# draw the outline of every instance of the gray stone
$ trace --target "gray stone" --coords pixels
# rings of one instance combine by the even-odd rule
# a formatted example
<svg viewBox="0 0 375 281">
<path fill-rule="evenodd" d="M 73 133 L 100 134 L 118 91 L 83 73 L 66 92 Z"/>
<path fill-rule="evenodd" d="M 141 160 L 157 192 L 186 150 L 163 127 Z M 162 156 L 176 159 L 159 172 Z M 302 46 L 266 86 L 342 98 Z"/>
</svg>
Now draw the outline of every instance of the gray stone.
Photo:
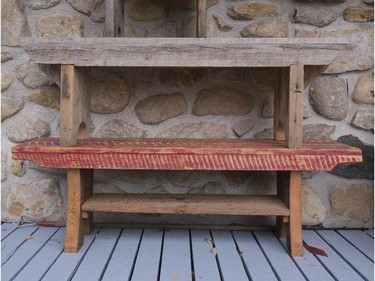
<svg viewBox="0 0 375 281">
<path fill-rule="evenodd" d="M 226 190 L 225 185 L 221 182 L 209 182 L 202 188 L 193 188 L 187 193 L 192 194 L 226 194 Z"/>
<path fill-rule="evenodd" d="M 273 128 L 268 128 L 264 129 L 265 130 L 259 132 L 254 135 L 254 139 L 269 139 L 273 138 Z"/>
<path fill-rule="evenodd" d="M 38 17 L 36 21 L 36 28 L 38 37 L 61 37 L 65 38 L 76 37 L 82 37 L 83 35 L 84 24 L 82 19 L 79 16 L 66 14 L 49 14 L 49 15 Z"/>
<path fill-rule="evenodd" d="M 335 131 L 335 126 L 333 125 L 319 124 L 308 124 L 303 127 L 303 140 L 306 141 L 318 141 L 331 140 L 330 135 L 334 133 Z"/>
<path fill-rule="evenodd" d="M 236 121 L 233 125 L 232 129 L 237 137 L 241 137 L 252 130 L 254 128 L 255 124 L 254 120 L 250 119 L 244 119 L 242 120 Z"/>
<path fill-rule="evenodd" d="M 7 166 L 8 154 L 2 152 L 1 155 L 1 182 L 5 181 L 7 178 Z"/>
<path fill-rule="evenodd" d="M 163 176 L 172 184 L 178 187 L 190 188 L 192 186 L 197 182 L 200 176 L 200 171 L 163 171 Z"/>
<path fill-rule="evenodd" d="M 227 15 L 236 20 L 251 20 L 258 17 L 278 16 L 279 14 L 278 8 L 276 6 L 268 4 L 256 3 L 248 3 L 238 2 L 240 3 L 235 3 L 235 4 L 228 7 L 227 11 Z"/>
<path fill-rule="evenodd" d="M 168 21 L 157 27 L 145 32 L 145 37 L 152 37 L 156 38 L 161 37 L 176 37 L 177 35 L 177 26 L 176 22 L 174 22 Z"/>
<path fill-rule="evenodd" d="M 309 188 L 304 186 L 302 189 L 302 224 L 312 226 L 321 224 L 324 220 L 326 216 L 327 212 L 327 210 L 319 198 L 312 189 Z"/>
<path fill-rule="evenodd" d="M 3 92 L 8 89 L 11 84 L 12 84 L 13 80 L 13 79 L 10 75 L 6 73 L 2 73 L 1 76 L 1 92 Z"/>
<path fill-rule="evenodd" d="M 16 75 L 17 79 L 21 81 L 25 86 L 31 88 L 35 88 L 47 85 L 50 83 L 49 77 L 38 67 L 38 65 L 31 61 L 29 61 L 17 67 L 16 68 Z"/>
<path fill-rule="evenodd" d="M 89 0 L 91 1 L 83 0 L 66 0 L 74 9 L 89 16 L 92 14 L 94 10 L 98 9 L 105 1 L 106 0 Z"/>
<path fill-rule="evenodd" d="M 360 23 L 372 21 L 374 20 L 374 10 L 372 9 L 366 8 L 356 7 L 350 6 L 352 7 L 347 7 L 344 11 L 343 15 L 345 20 L 351 22 L 356 23 Z"/>
<path fill-rule="evenodd" d="M 365 75 L 358 78 L 356 85 L 353 92 L 352 99 L 355 103 L 362 104 L 374 104 L 374 76 L 372 75 Z"/>
<path fill-rule="evenodd" d="M 331 209 L 332 214 L 339 216 L 346 216 L 356 220 L 360 220 L 366 222 L 373 222 L 374 218 L 374 188 L 370 186 L 363 184 L 356 184 L 337 189 L 331 193 L 329 199 L 330 199 Z"/>
<path fill-rule="evenodd" d="M 49 87 L 51 88 L 46 88 L 39 91 L 28 96 L 28 100 L 32 102 L 42 106 L 59 110 L 60 106 L 60 89 L 56 87 Z"/>
<path fill-rule="evenodd" d="M 374 110 L 372 109 L 361 109 L 357 111 L 357 112 L 354 116 L 351 122 L 351 124 L 352 126 L 366 130 L 373 130 L 374 128 Z"/>
<path fill-rule="evenodd" d="M 232 188 L 237 188 L 244 184 L 245 184 L 246 180 L 250 177 L 250 173 L 246 171 L 222 171 L 221 174 L 223 177 L 227 185 Z"/>
<path fill-rule="evenodd" d="M 233 25 L 228 24 L 221 16 L 217 14 L 213 14 L 213 18 L 214 18 L 217 25 L 220 31 L 226 32 L 231 30 L 233 29 Z"/>
<path fill-rule="evenodd" d="M 91 10 L 90 14 L 90 18 L 93 22 L 100 23 L 98 22 L 103 22 L 105 21 L 106 11 L 106 1 L 102 1 L 100 5 L 98 5 L 92 10 Z"/>
<path fill-rule="evenodd" d="M 295 13 L 293 17 L 294 22 L 307 24 L 319 27 L 322 27 L 327 25 L 333 22 L 337 19 L 337 15 L 334 11 L 327 8 L 313 7 L 306 6 L 302 6 L 295 9 Z"/>
<path fill-rule="evenodd" d="M 309 91 L 309 99 L 312 106 L 315 111 L 326 118 L 333 120 L 341 120 L 345 119 L 348 113 L 349 107 L 348 95 L 347 90 L 347 81 L 341 78 L 337 77 L 323 77 L 317 79 L 311 85 Z"/>
<path fill-rule="evenodd" d="M 211 75 L 212 79 L 222 81 L 226 80 L 233 81 L 242 81 L 244 80 L 244 76 L 245 74 L 243 70 L 239 68 L 212 68 L 214 69 L 210 69 L 209 72 Z"/>
<path fill-rule="evenodd" d="M 170 2 L 170 8 L 173 9 L 182 9 L 196 11 L 197 9 L 197 1 L 185 0 L 175 0 Z M 207 0 L 207 8 L 208 8 L 218 3 L 220 1 L 218 0 Z"/>
<path fill-rule="evenodd" d="M 11 53 L 6 51 L 2 51 L 4 52 L 1 52 L 1 60 L 2 64 L 4 62 L 10 61 L 8 60 L 13 60 L 13 57 Z"/>
<path fill-rule="evenodd" d="M 196 24 L 197 20 L 196 16 L 187 16 L 183 19 L 182 28 L 182 33 L 183 37 L 196 37 L 197 35 Z M 210 21 L 208 19 L 207 21 L 207 27 L 206 25 L 207 31 L 207 37 L 212 37 L 213 31 L 213 27 Z"/>
<path fill-rule="evenodd" d="M 29 8 L 37 10 L 42 9 L 47 9 L 56 5 L 60 3 L 62 1 L 60 0 L 26 0 L 26 4 Z"/>
<path fill-rule="evenodd" d="M 162 185 L 158 185 L 158 186 L 152 188 L 146 193 L 159 194 L 167 194 L 169 193 L 167 189 L 163 186 Z"/>
<path fill-rule="evenodd" d="M 296 28 L 295 31 L 295 37 L 298 38 L 313 38 L 317 37 L 318 33 L 318 31 L 316 30 L 310 30 L 298 28 Z"/>
<path fill-rule="evenodd" d="M 140 121 L 145 124 L 154 125 L 158 124 L 168 119 L 176 117 L 184 113 L 187 109 L 187 102 L 185 98 L 182 94 L 178 93 L 172 94 L 158 94 L 147 98 L 141 101 L 136 105 L 135 110 L 137 116 Z"/>
<path fill-rule="evenodd" d="M 275 19 L 268 19 L 259 22 L 253 23 L 244 28 L 241 32 L 240 32 L 243 37 L 250 37 L 271 38 L 284 38 L 288 37 L 288 23 L 284 21 Z"/>
<path fill-rule="evenodd" d="M 166 12 L 165 10 L 164 3 L 162 0 L 129 0 L 128 3 L 128 13 L 130 17 L 134 20 L 139 21 L 147 21 L 156 20 L 161 18 L 165 16 Z"/>
<path fill-rule="evenodd" d="M 2 122 L 10 117 L 11 117 L 17 113 L 23 108 L 24 104 L 24 100 L 19 96 L 12 94 L 8 94 L 6 95 L 2 95 L 1 98 L 1 122 Z"/>
<path fill-rule="evenodd" d="M 360 148 L 362 150 L 363 160 L 361 163 L 343 164 L 339 164 L 341 165 L 335 167 L 331 173 L 345 178 L 355 178 L 374 179 L 374 146 L 368 145 L 363 144 L 360 139 L 351 135 L 346 135 L 346 136 L 339 137 L 337 141 L 348 145 Z"/>
<path fill-rule="evenodd" d="M 262 106 L 261 112 L 261 116 L 264 118 L 273 118 L 274 116 L 274 101 L 273 97 L 267 97 Z M 303 118 L 305 119 L 309 117 L 309 112 L 305 105 L 303 107 Z"/>
<path fill-rule="evenodd" d="M 365 33 L 361 33 L 361 30 L 349 30 L 351 31 L 331 32 L 326 32 L 320 35 L 323 37 L 340 37 L 340 34 L 344 36 L 349 37 L 350 32 L 358 32 L 357 36 L 350 37 L 351 46 L 348 50 L 340 52 L 331 63 L 325 71 L 324 73 L 327 74 L 343 73 L 346 72 L 360 70 L 365 70 L 369 69 L 373 67 L 373 36 L 370 36 Z"/>
<path fill-rule="evenodd" d="M 205 88 L 200 91 L 192 109 L 192 113 L 197 116 L 212 115 L 244 115 L 248 113 L 253 109 L 254 103 L 254 99 L 249 95 L 238 91 L 232 88 L 224 86 L 222 87 Z"/>
<path fill-rule="evenodd" d="M 25 174 L 24 161 L 22 160 L 16 160 L 12 159 L 11 164 L 11 170 L 12 174 L 17 175 L 15 176 L 21 177 Z"/>
<path fill-rule="evenodd" d="M 131 92 L 127 80 L 116 74 L 111 74 L 104 77 L 93 80 L 93 84 L 91 96 L 91 111 L 95 113 L 102 114 L 107 114 L 116 113 L 120 112 L 125 109 L 129 102 L 131 97 Z"/>
<path fill-rule="evenodd" d="M 176 125 L 158 134 L 157 137 L 166 138 L 228 138 L 228 129 L 226 125 L 222 124 L 203 122 L 197 123 L 184 123 Z"/>
<path fill-rule="evenodd" d="M 13 142 L 18 143 L 27 141 L 35 139 L 40 137 L 47 136 L 50 132 L 50 127 L 48 123 L 40 119 L 33 115 L 26 115 L 13 121 L 12 125 L 7 127 L 5 131 L 9 139 Z"/>
<path fill-rule="evenodd" d="M 369 5 L 374 4 L 374 0 L 362 0 L 364 3 L 369 4 Z"/>
<path fill-rule="evenodd" d="M 50 179 L 44 179 L 42 180 L 33 182 L 29 184 L 25 184 L 15 183 L 11 185 L 5 197 L 5 208 L 10 215 L 20 218 L 23 215 L 35 219 L 46 219 L 56 214 L 61 211 L 63 202 L 58 184 L 54 181 Z"/>
<path fill-rule="evenodd" d="M 8 46 L 13 46 L 15 47 L 20 46 L 19 42 L 21 37 L 31 37 L 31 32 L 28 24 L 26 15 L 24 11 L 24 6 L 23 1 L 19 0 L 2 0 L 1 3 L 1 45 Z"/>
<path fill-rule="evenodd" d="M 275 78 L 277 74 L 275 69 L 273 68 L 254 68 L 249 70 L 249 76 L 250 76 L 258 91 L 273 91 L 275 82 L 274 76 Z"/>
<path fill-rule="evenodd" d="M 162 68 L 164 69 L 160 69 L 158 78 L 161 83 L 169 87 L 181 88 L 182 87 L 190 87 L 197 83 L 203 79 L 203 70 L 199 69 L 182 69 L 172 68 L 174 69 Z"/>
<path fill-rule="evenodd" d="M 100 127 L 96 135 L 97 137 L 106 138 L 141 138 L 145 136 L 145 132 L 128 123 L 124 120 L 116 118 L 111 120 Z"/>
<path fill-rule="evenodd" d="M 131 25 L 127 24 L 125 24 L 124 29 L 124 37 L 135 37 L 135 33 L 134 30 Z"/>
</svg>

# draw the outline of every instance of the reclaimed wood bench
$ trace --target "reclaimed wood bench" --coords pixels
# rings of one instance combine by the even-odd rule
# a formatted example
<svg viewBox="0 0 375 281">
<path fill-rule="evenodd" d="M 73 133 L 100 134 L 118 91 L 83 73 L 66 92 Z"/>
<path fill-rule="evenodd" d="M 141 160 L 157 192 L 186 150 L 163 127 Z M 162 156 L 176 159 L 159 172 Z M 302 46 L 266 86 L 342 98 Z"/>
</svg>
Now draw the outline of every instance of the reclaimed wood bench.
<svg viewBox="0 0 375 281">
<path fill-rule="evenodd" d="M 34 161 L 43 167 L 67 169 L 68 202 L 66 224 L 65 252 L 78 252 L 84 236 L 92 231 L 92 212 L 109 212 L 179 214 L 262 215 L 277 216 L 276 226 L 280 237 L 286 237 L 292 256 L 303 256 L 301 201 L 301 171 L 329 171 L 339 164 L 360 162 L 362 158 L 360 149 L 335 142 L 302 142 L 302 129 L 303 93 L 308 84 L 319 75 L 341 50 L 348 47 L 347 42 L 340 39 L 278 39 L 186 38 L 92 38 L 70 39 L 43 39 L 27 38 L 20 43 L 35 63 L 61 66 L 60 137 L 36 140 L 13 147 L 13 158 Z M 105 67 L 195 67 L 204 68 L 227 67 L 277 67 L 275 95 L 274 140 L 194 139 L 89 139 L 90 117 L 90 68 Z M 93 173 L 94 169 L 119 169 L 184 170 L 212 170 L 277 171 L 277 195 L 258 196 L 240 195 L 93 194 Z"/>
</svg>

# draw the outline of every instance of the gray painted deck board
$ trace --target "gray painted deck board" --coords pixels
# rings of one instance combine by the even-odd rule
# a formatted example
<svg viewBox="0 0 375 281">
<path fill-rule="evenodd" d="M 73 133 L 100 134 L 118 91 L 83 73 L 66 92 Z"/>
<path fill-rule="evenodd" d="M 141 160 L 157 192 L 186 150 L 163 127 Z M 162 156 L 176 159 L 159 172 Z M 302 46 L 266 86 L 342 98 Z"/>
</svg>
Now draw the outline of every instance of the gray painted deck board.
<svg viewBox="0 0 375 281">
<path fill-rule="evenodd" d="M 327 251 L 328 257 L 317 256 L 305 251 L 303 257 L 291 257 L 287 251 L 285 239 L 279 239 L 271 231 L 236 231 L 182 230 L 134 229 L 95 229 L 91 235 L 85 236 L 82 248 L 78 253 L 70 254 L 63 252 L 63 241 L 65 228 L 54 227 L 50 228 L 40 228 L 31 226 L 10 230 L 14 226 L 3 225 L 3 229 L 9 229 L 9 234 L 3 241 L 3 247 L 11 245 L 11 251 L 7 250 L 7 259 L 3 259 L 2 280 L 16 280 L 20 281 L 39 280 L 63 281 L 68 280 L 116 280 L 143 281 L 194 280 L 198 281 L 277 280 L 319 280 L 323 281 L 334 280 L 373 280 L 373 262 L 360 248 L 373 248 L 374 241 L 366 232 L 359 230 L 323 230 L 319 231 L 309 230 L 304 231 L 304 239 L 308 245 Z M 214 255 L 213 246 L 217 248 L 217 256 Z"/>
<path fill-rule="evenodd" d="M 134 261 L 136 257 L 138 249 L 139 244 L 142 236 L 142 229 L 124 229 L 118 242 L 115 250 L 104 274 L 102 280 L 104 281 L 108 280 L 109 281 L 118 280 L 122 277 L 125 281 L 129 279 L 133 268 Z"/>
<path fill-rule="evenodd" d="M 322 230 L 317 232 L 328 244 L 338 252 L 339 252 L 341 257 L 349 263 L 355 270 L 358 273 L 363 277 L 369 280 L 374 276 L 373 267 L 373 262 L 370 260 L 357 249 L 353 246 L 337 233 L 333 231 Z"/>
<path fill-rule="evenodd" d="M 370 259 L 374 262 L 374 247 L 372 247 L 374 240 L 368 235 L 365 232 L 357 230 L 339 230 L 338 233 L 344 237 L 346 239 L 364 254 Z"/>
<path fill-rule="evenodd" d="M 364 232 L 373 238 L 374 238 L 374 229 L 368 229 L 370 230 L 365 230 Z"/>
<path fill-rule="evenodd" d="M 251 277 L 253 281 L 272 281 L 277 279 L 270 265 L 265 257 L 262 252 L 259 246 L 250 231 L 234 231 L 233 235 L 238 246 L 240 251 L 242 251 L 242 256 L 246 264 Z"/>
<path fill-rule="evenodd" d="M 19 225 L 16 223 L 5 223 L 1 225 L 1 241 L 3 240 L 14 231 L 18 228 Z"/>
<path fill-rule="evenodd" d="M 319 236 L 316 232 L 310 231 L 303 231 L 304 241 L 309 245 L 316 247 L 325 251 L 328 255 L 328 257 L 320 256 L 316 256 L 322 263 L 326 268 L 328 270 L 339 280 L 346 281 L 363 280 L 351 267 L 348 263 L 347 263 Z"/>
<path fill-rule="evenodd" d="M 196 280 L 205 281 L 220 280 L 220 274 L 217 265 L 216 259 L 213 253 L 212 237 L 208 230 L 191 230 L 192 250 L 193 255 L 194 271 Z"/>
</svg>

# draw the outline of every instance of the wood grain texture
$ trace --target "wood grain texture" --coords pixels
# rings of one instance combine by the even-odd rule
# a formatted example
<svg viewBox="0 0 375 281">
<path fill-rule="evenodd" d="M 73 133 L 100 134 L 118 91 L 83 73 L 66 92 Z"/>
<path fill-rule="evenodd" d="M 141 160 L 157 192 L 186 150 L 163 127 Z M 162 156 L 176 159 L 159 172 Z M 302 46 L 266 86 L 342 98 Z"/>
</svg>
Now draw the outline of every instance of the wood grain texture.
<svg viewBox="0 0 375 281">
<path fill-rule="evenodd" d="M 106 37 L 123 37 L 124 35 L 124 0 L 106 0 L 106 22 L 105 33 Z"/>
<path fill-rule="evenodd" d="M 296 171 L 291 171 L 289 181 L 289 208 L 290 212 L 289 221 L 289 226 L 287 240 L 290 252 L 292 256 L 303 256 L 303 250 L 302 227 L 302 193 L 302 172 Z"/>
<path fill-rule="evenodd" d="M 205 170 L 283 170 L 287 171 L 310 170 L 328 171 L 340 163 L 350 163 L 362 161 L 361 150 L 353 147 L 335 142 L 306 142 L 302 149 L 288 149 L 282 141 L 268 140 L 203 139 L 80 139 L 75 147 L 65 147 L 59 146 L 58 139 L 50 138 L 45 138 L 18 145 L 13 148 L 13 158 L 34 161 L 43 167 L 58 168 L 115 169 L 141 169 L 190 170 L 194 169 Z"/>
<path fill-rule="evenodd" d="M 207 36 L 207 0 L 196 0 L 197 2 L 197 37 L 204 38 L 208 37 Z"/>
<path fill-rule="evenodd" d="M 82 194 L 82 202 L 86 201 L 88 198 L 92 196 L 93 192 L 93 170 L 91 169 L 81 169 L 80 172 L 81 172 Z M 93 229 L 93 216 L 92 212 L 85 212 L 85 217 L 81 214 L 82 220 L 82 230 L 84 235 L 90 235 Z"/>
<path fill-rule="evenodd" d="M 91 81 L 90 72 L 90 68 L 75 67 L 72 65 L 61 65 L 61 81 L 60 120 L 60 145 L 65 146 L 71 146 L 76 144 L 77 139 L 88 138 L 90 133 L 90 87 Z"/>
<path fill-rule="evenodd" d="M 239 195 L 220 195 L 176 194 L 172 195 L 158 194 L 103 194 L 95 194 L 82 205 L 82 210 L 87 211 L 114 212 L 139 213 L 172 214 L 191 214 L 198 215 L 202 214 L 219 215 L 289 215 L 289 211 L 285 204 L 282 203 L 277 196 Z"/>
<path fill-rule="evenodd" d="M 351 48 L 347 41 L 342 39 L 312 38 L 291 38 L 287 39 L 281 38 L 236 38 L 236 41 L 231 38 L 53 38 L 24 38 L 20 44 L 35 63 L 48 64 L 72 64 L 78 66 L 118 66 L 141 67 L 288 67 L 293 64 L 314 65 L 328 65 L 340 51 Z"/>
</svg>

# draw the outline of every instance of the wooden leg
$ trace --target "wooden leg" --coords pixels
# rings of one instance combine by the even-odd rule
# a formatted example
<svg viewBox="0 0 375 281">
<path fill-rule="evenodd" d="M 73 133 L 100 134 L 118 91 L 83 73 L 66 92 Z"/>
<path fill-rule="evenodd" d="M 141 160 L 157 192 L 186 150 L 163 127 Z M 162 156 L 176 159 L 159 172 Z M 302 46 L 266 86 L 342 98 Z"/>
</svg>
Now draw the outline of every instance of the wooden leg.
<svg viewBox="0 0 375 281">
<path fill-rule="evenodd" d="M 276 172 L 277 180 L 277 194 L 280 199 L 288 206 L 289 206 L 289 172 L 284 172 L 278 171 Z M 276 219 L 276 227 L 277 235 L 281 238 L 286 238 L 287 236 L 287 226 L 289 221 L 289 217 L 278 216 Z"/>
<path fill-rule="evenodd" d="M 207 36 L 207 0 L 197 0 L 197 37 L 202 38 L 206 38 Z"/>
<path fill-rule="evenodd" d="M 301 197 L 302 189 L 302 172 L 298 171 L 290 171 L 289 194 L 289 204 L 290 214 L 288 234 L 288 239 L 287 239 L 290 252 L 292 256 L 303 256 L 303 249 L 302 226 L 302 201 Z"/>
<path fill-rule="evenodd" d="M 88 169 L 86 170 L 81 170 L 81 177 L 83 188 L 83 194 L 82 196 L 83 202 L 87 200 L 93 193 L 93 171 L 92 169 Z M 81 219 L 83 220 L 83 235 L 87 235 L 91 234 L 93 227 L 93 216 L 92 212 L 88 212 L 85 218 Z"/>
</svg>

